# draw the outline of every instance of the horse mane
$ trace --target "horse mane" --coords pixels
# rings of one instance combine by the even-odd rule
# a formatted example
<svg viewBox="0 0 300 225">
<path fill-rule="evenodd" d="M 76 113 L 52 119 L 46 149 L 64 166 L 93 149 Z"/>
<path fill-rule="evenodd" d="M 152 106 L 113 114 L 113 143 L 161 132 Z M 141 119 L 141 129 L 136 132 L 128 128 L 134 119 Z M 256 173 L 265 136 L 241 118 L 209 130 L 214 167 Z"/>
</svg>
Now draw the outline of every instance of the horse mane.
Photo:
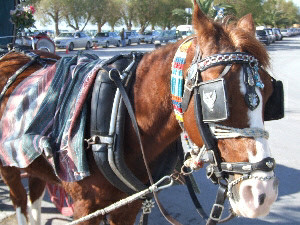
<svg viewBox="0 0 300 225">
<path fill-rule="evenodd" d="M 221 49 L 221 45 L 223 50 L 229 49 L 243 52 L 247 52 L 257 58 L 260 64 L 264 67 L 269 66 L 269 62 L 270 60 L 267 52 L 265 48 L 255 37 L 255 28 L 251 13 L 238 20 L 233 17 L 234 16 L 229 16 L 223 20 L 223 24 L 217 21 L 213 21 L 206 16 L 200 9 L 201 8 L 196 7 L 194 11 L 193 18 L 193 26 L 195 30 L 198 40 L 198 42 L 208 46 L 204 46 L 206 49 L 213 48 L 219 52 Z M 247 22 L 242 24 L 239 23 L 245 21 Z M 213 40 L 213 42 L 209 41 Z"/>
<path fill-rule="evenodd" d="M 253 34 L 242 29 L 237 26 L 237 22 L 236 20 L 229 23 L 229 21 L 234 18 L 229 16 L 227 19 L 225 17 L 224 22 L 226 23 L 222 24 L 222 26 L 225 31 L 236 48 L 243 52 L 247 52 L 254 56 L 259 62 L 263 67 L 268 67 L 270 64 L 270 58 L 266 49 L 256 38 Z"/>
</svg>

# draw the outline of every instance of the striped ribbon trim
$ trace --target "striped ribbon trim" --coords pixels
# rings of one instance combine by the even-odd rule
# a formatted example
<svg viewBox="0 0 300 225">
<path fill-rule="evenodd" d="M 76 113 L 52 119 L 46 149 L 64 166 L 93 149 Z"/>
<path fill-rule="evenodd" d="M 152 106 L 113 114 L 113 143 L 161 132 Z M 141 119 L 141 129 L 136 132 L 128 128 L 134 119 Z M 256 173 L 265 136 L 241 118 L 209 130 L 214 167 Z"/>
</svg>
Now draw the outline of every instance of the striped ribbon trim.
<svg viewBox="0 0 300 225">
<path fill-rule="evenodd" d="M 172 64 L 171 71 L 172 69 L 171 80 L 171 88 L 172 102 L 174 111 L 176 118 L 179 122 L 179 123 L 183 123 L 182 101 L 183 95 L 183 84 L 184 86 L 183 77 L 184 73 L 183 68 L 186 62 L 187 52 L 192 43 L 192 42 L 191 38 L 185 42 L 182 43 L 175 54 Z"/>
</svg>

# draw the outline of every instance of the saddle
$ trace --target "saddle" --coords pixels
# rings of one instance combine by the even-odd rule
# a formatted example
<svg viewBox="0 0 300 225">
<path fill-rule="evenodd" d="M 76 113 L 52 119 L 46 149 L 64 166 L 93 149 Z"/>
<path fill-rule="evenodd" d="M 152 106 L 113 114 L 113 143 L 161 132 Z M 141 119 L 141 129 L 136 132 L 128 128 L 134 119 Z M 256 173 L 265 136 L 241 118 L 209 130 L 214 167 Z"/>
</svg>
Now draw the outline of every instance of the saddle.
<svg viewBox="0 0 300 225">
<path fill-rule="evenodd" d="M 99 169 L 108 181 L 114 186 L 124 192 L 131 195 L 147 188 L 146 184 L 140 181 L 130 170 L 127 166 L 124 160 L 124 151 L 123 147 L 125 118 L 127 117 L 127 110 L 120 92 L 115 83 L 111 78 L 113 74 L 120 77 L 127 93 L 131 91 L 135 78 L 137 66 L 144 54 L 139 53 L 133 53 L 128 55 L 118 55 L 110 59 L 103 64 L 102 69 L 98 72 L 93 89 L 91 103 L 91 110 L 90 133 L 91 137 L 88 142 L 91 146 L 94 158 Z M 171 144 L 164 152 L 164 156 L 160 157 L 159 165 L 156 169 L 153 175 L 154 180 L 158 180 L 163 176 L 170 173 L 174 170 L 177 161 L 182 147 L 179 139 Z M 174 151 L 175 148 L 179 151 Z"/>
</svg>

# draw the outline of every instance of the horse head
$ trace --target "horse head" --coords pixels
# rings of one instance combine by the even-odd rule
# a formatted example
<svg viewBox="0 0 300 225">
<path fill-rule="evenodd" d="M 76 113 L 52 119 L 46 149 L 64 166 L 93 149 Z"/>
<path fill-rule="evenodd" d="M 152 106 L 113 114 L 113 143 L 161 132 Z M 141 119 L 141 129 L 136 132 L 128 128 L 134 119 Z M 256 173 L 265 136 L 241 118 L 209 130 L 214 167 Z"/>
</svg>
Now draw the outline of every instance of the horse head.
<svg viewBox="0 0 300 225">
<path fill-rule="evenodd" d="M 278 181 L 273 172 L 275 162 L 271 155 L 268 143 L 268 133 L 264 127 L 264 112 L 266 103 L 273 91 L 272 79 L 265 69 L 269 63 L 269 58 L 265 48 L 255 39 L 255 27 L 251 14 L 242 17 L 235 25 L 221 25 L 210 20 L 199 8 L 195 0 L 194 3 L 193 24 L 197 41 L 193 56 L 187 57 L 187 66 L 196 62 L 201 83 L 194 83 L 194 86 L 200 86 L 222 78 L 225 84 L 226 94 L 226 101 L 228 113 L 226 119 L 210 121 L 208 125 L 213 136 L 216 140 L 216 144 L 220 157 L 222 172 L 228 183 L 228 196 L 234 212 L 238 215 L 251 218 L 267 215 L 273 202 L 276 200 L 278 192 Z M 191 99 L 183 116 L 184 127 L 192 142 L 202 147 L 205 141 L 199 130 L 196 117 L 198 112 L 194 106 L 196 103 L 195 95 Z M 203 85 L 203 90 L 200 88 L 193 91 L 203 92 L 202 107 L 206 104 L 212 111 L 216 93 L 212 92 L 204 93 L 207 87 Z M 184 75 L 187 83 L 188 71 Z"/>
</svg>

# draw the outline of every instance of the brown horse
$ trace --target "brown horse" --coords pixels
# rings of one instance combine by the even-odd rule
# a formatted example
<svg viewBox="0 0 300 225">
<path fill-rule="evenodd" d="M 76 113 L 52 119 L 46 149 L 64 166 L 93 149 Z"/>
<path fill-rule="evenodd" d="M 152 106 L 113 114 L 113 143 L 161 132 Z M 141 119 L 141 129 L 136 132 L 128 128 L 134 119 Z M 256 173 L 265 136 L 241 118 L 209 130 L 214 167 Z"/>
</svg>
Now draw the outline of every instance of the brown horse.
<svg viewBox="0 0 300 225">
<path fill-rule="evenodd" d="M 154 170 L 157 165 L 151 162 L 159 162 L 163 151 L 180 136 L 182 131 L 173 111 L 170 89 L 170 78 L 172 61 L 178 48 L 185 40 L 163 47 L 145 55 L 138 66 L 131 99 L 135 112 L 136 119 L 141 133 L 146 157 L 150 164 L 150 169 Z M 30 199 L 32 207 L 30 212 L 33 224 L 39 224 L 39 208 L 46 181 L 62 186 L 72 198 L 74 203 L 74 219 L 80 218 L 128 196 L 110 184 L 98 169 L 90 149 L 86 149 L 91 175 L 78 182 L 69 182 L 59 181 L 52 168 L 43 155 L 39 157 L 28 167 L 24 169 L 30 176 L 29 181 Z M 188 74 L 188 70 L 193 60 L 198 53 L 204 58 L 217 54 L 229 52 L 233 53 L 237 51 L 246 53 L 255 57 L 263 68 L 268 66 L 269 60 L 266 50 L 255 38 L 255 29 L 251 14 L 243 17 L 233 26 L 224 26 L 210 21 L 203 13 L 195 3 L 193 18 L 193 23 L 196 34 L 187 51 L 186 63 L 183 68 L 185 78 Z M 227 100 L 229 116 L 225 121 L 217 123 L 227 127 L 244 129 L 251 128 L 259 128 L 262 132 L 264 128 L 264 121 L 263 114 L 265 105 L 273 90 L 271 78 L 267 72 L 260 68 L 259 72 L 261 81 L 264 85 L 263 89 L 255 88 L 260 102 L 255 109 L 250 109 L 245 100 L 246 87 L 243 81 L 243 69 L 241 63 L 233 63 L 224 77 L 227 88 Z M 230 202 L 234 212 L 238 215 L 252 218 L 269 214 L 270 207 L 277 197 L 277 181 L 272 171 L 256 170 L 246 180 L 240 179 L 240 175 L 230 176 L 229 181 L 238 181 L 232 187 L 230 198 Z M 259 136 L 218 139 L 217 145 L 223 162 L 244 162 L 257 163 L 271 156 L 266 137 Z M 21 183 L 20 172 L 17 167 L 1 167 L 1 174 L 5 182 L 10 188 L 10 195 L 17 212 L 19 224 L 27 224 L 27 202 L 26 193 Z M 137 139 L 129 119 L 127 117 L 124 145 L 125 159 L 128 166 L 138 178 L 147 183 L 147 175 Z M 115 225 L 134 224 L 137 214 L 141 208 L 142 202 L 138 200 L 130 204 L 115 210 L 108 215 L 110 224 Z M 200 134 L 195 117 L 195 98 L 192 96 L 187 109 L 183 116 L 184 127 L 192 142 L 200 147 L 204 145 L 203 138 Z M 6 55 L 0 62 L 1 80 L 1 89 L 5 84 L 7 79 L 20 67 L 29 61 L 26 57 L 16 53 Z M 216 80 L 224 70 L 226 65 L 219 64 L 201 71 L 202 81 Z M 1 103 L 1 117 L 9 95 L 18 82 L 18 80 L 9 90 Z M 18 79 L 22 80 L 40 67 L 32 66 Z M 81 224 L 99 224 L 103 217 L 99 216 Z"/>
</svg>

